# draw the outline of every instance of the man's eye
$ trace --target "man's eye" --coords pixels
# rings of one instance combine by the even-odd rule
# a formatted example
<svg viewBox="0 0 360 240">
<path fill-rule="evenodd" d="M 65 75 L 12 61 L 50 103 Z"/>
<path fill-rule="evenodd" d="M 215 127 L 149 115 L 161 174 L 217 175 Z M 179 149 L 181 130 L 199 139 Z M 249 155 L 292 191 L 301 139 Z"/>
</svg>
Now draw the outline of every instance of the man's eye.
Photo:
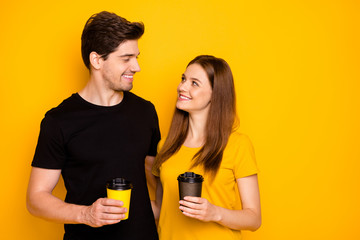
<svg viewBox="0 0 360 240">
<path fill-rule="evenodd" d="M 181 82 L 184 82 L 185 81 L 185 77 L 183 75 L 181 78 Z"/>
<path fill-rule="evenodd" d="M 130 58 L 126 58 L 122 60 L 125 62 L 129 62 L 130 60 Z"/>
<path fill-rule="evenodd" d="M 195 81 L 194 81 L 191 83 L 195 86 L 199 86 L 197 82 Z"/>
</svg>

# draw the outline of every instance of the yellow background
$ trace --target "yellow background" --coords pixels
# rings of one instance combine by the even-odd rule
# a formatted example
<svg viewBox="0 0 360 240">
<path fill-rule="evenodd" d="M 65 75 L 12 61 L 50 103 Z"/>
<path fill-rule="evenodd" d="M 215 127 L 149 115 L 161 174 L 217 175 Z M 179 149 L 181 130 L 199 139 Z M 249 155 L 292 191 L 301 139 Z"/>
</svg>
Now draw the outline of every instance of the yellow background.
<svg viewBox="0 0 360 240">
<path fill-rule="evenodd" d="M 0 205 L 1 222 L 0 227 L 1 239 L 62 239 L 63 224 L 50 223 L 32 216 L 27 211 L 25 205 L 25 193 L 40 124 L 45 112 L 84 86 L 89 75 L 82 63 L 80 51 L 80 37 L 84 24 L 91 14 L 104 10 L 112 11 L 132 21 L 144 21 L 147 30 L 140 42 L 142 72 L 136 75 L 133 92 L 153 102 L 157 108 L 163 137 L 167 132 L 175 100 L 175 90 L 187 63 L 198 54 L 212 54 L 227 60 L 233 71 L 236 83 L 238 111 L 241 121 L 241 130 L 249 135 L 254 144 L 261 173 L 259 174 L 263 217 L 263 225 L 256 233 L 244 232 L 245 239 L 278 239 L 360 239 L 359 223 L 360 207 L 360 171 L 360 97 L 359 0 L 306 0 L 302 1 L 260 0 L 243 1 L 233 0 L 119 1 L 76 1 L 72 0 L 52 1 L 1 1 L 0 8 L 0 112 L 1 152 L 0 185 L 1 196 Z M 56 195 L 63 197 L 65 188 L 61 185 L 54 190 Z"/>
</svg>

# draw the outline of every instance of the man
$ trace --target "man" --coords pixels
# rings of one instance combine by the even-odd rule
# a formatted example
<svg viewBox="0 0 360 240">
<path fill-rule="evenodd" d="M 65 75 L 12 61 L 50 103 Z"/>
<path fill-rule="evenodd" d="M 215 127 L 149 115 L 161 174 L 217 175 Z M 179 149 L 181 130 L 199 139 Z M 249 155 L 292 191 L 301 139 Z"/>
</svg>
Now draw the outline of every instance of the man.
<svg viewBox="0 0 360 240">
<path fill-rule="evenodd" d="M 27 207 L 31 214 L 52 221 L 65 223 L 65 239 L 158 239 L 156 227 L 147 189 L 144 161 L 151 163 L 156 155 L 156 149 L 160 136 L 157 116 L 154 106 L 149 102 L 129 92 L 132 88 L 134 73 L 141 71 L 137 59 L 139 54 L 138 41 L 144 31 L 143 23 L 132 23 L 112 13 L 101 12 L 90 17 L 85 26 L 82 35 L 82 58 L 90 73 L 90 78 L 85 88 L 66 99 L 57 107 L 47 112 L 41 124 L 41 128 L 32 166 L 27 195 Z M 128 220 L 121 221 L 127 209 L 122 207 L 123 202 L 106 198 L 106 182 L 113 177 L 122 177 L 132 182 L 133 186 Z M 67 192 L 65 202 L 51 194 L 62 174 Z"/>
</svg>

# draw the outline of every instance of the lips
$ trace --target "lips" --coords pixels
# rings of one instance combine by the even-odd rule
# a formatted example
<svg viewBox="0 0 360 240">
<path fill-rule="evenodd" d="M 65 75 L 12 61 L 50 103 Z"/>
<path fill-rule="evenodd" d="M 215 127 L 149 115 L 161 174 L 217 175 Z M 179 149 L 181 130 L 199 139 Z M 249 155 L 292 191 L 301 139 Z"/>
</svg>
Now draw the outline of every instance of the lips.
<svg viewBox="0 0 360 240">
<path fill-rule="evenodd" d="M 191 98 L 183 95 L 181 94 L 179 94 L 179 100 L 191 100 Z"/>
<path fill-rule="evenodd" d="M 129 81 L 133 81 L 133 75 L 123 74 L 122 77 Z"/>
</svg>

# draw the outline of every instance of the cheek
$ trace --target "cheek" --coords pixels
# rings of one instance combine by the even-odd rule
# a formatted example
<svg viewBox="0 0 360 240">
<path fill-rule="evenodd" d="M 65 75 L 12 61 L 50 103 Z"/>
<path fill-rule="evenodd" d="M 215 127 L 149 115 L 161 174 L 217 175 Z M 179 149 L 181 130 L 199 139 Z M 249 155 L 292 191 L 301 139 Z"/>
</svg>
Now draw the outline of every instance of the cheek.
<svg viewBox="0 0 360 240">
<path fill-rule="evenodd" d="M 204 99 L 208 102 L 212 101 L 211 100 L 212 95 L 212 91 L 208 91 L 208 92 L 203 93 Z"/>
<path fill-rule="evenodd" d="M 127 68 L 126 68 L 122 66 L 123 67 L 118 67 L 117 69 L 117 73 L 121 75 L 127 72 Z"/>
<path fill-rule="evenodd" d="M 122 64 L 118 63 L 120 64 L 114 64 L 112 67 L 112 68 L 114 71 L 115 72 L 118 74 L 122 74 L 128 71 L 128 67 L 127 65 L 123 63 Z"/>
</svg>

